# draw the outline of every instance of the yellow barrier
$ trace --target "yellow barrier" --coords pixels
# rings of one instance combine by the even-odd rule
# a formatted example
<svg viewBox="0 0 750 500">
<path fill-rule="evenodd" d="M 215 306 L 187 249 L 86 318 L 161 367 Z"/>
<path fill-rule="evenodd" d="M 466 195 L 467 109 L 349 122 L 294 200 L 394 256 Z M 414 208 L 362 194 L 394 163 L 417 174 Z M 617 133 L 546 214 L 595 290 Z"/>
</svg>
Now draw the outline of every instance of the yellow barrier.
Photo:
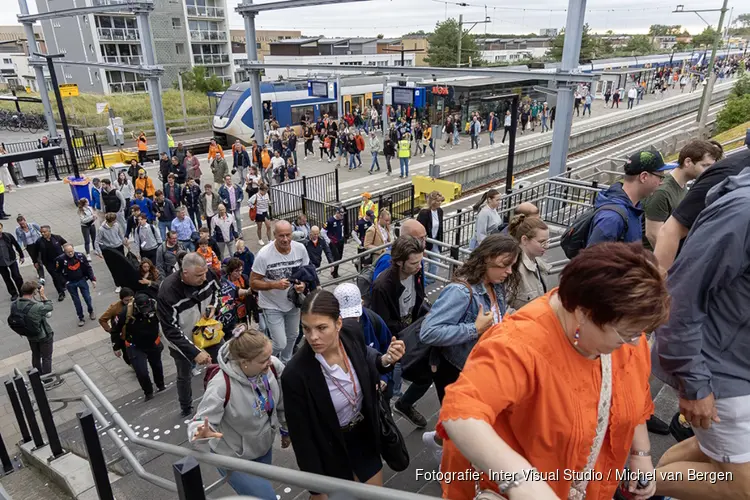
<svg viewBox="0 0 750 500">
<path fill-rule="evenodd" d="M 137 160 L 138 158 L 135 152 L 124 151 L 120 151 L 110 152 L 104 154 L 104 167 L 109 167 L 121 163 L 129 163 L 133 159 Z M 97 161 L 97 167 L 98 166 L 99 161 Z"/>
<path fill-rule="evenodd" d="M 426 195 L 433 191 L 439 191 L 444 197 L 446 202 L 449 202 L 460 197 L 462 192 L 460 184 L 424 176 L 413 176 L 412 180 L 415 190 L 415 195 L 419 205 L 425 205 Z"/>
</svg>

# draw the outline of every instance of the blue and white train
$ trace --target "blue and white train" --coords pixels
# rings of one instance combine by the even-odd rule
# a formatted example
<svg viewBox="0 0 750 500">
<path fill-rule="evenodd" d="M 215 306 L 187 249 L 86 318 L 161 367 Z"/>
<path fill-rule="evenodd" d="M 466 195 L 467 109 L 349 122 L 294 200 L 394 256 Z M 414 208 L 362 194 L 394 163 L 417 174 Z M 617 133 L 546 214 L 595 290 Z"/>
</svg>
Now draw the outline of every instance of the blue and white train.
<svg viewBox="0 0 750 500">
<path fill-rule="evenodd" d="M 337 102 L 335 98 L 311 97 L 308 93 L 307 81 L 261 82 L 262 101 L 265 107 L 273 110 L 273 115 L 282 127 L 289 126 L 297 127 L 304 116 L 313 121 L 326 114 L 337 116 Z M 238 138 L 247 144 L 252 139 L 255 125 L 253 121 L 249 81 L 231 85 L 222 95 L 213 118 L 213 127 L 214 135 L 228 144 Z M 357 107 L 362 110 L 382 100 L 383 77 L 348 77 L 342 80 L 342 99 L 345 113 L 352 111 Z"/>
</svg>

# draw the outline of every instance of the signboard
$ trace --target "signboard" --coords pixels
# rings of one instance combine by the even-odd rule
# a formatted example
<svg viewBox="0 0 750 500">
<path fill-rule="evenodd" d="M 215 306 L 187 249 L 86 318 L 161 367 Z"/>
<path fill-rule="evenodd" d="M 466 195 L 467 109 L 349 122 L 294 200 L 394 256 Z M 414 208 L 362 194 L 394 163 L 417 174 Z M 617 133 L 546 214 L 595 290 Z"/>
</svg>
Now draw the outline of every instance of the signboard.
<svg viewBox="0 0 750 500">
<path fill-rule="evenodd" d="M 108 103 L 104 102 L 102 103 L 96 103 L 96 108 L 97 114 L 101 114 L 107 112 L 109 107 Z"/>
<path fill-rule="evenodd" d="M 328 98 L 329 96 L 328 83 L 324 81 L 308 81 L 308 93 L 310 96 Z"/>
<path fill-rule="evenodd" d="M 79 90 L 77 84 L 60 84 L 59 89 L 61 97 L 70 97 L 79 96 Z"/>
<path fill-rule="evenodd" d="M 445 96 L 449 95 L 449 88 L 446 86 L 433 86 L 432 89 L 432 94 L 435 95 L 440 95 Z"/>
<path fill-rule="evenodd" d="M 392 91 L 392 101 L 393 105 L 414 105 L 414 89 L 410 88 L 394 87 Z"/>
</svg>

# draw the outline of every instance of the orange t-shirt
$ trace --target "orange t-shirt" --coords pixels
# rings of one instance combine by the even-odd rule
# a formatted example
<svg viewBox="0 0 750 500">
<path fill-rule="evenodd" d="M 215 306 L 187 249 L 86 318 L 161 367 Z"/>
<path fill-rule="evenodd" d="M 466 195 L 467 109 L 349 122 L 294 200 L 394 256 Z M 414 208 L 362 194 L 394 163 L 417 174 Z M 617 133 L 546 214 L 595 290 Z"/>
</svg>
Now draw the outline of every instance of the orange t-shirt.
<svg viewBox="0 0 750 500">
<path fill-rule="evenodd" d="M 568 498 L 571 481 L 565 478 L 565 470 L 580 472 L 584 470 L 596 432 L 597 411 L 601 382 L 601 360 L 590 360 L 579 354 L 570 343 L 549 303 L 549 297 L 556 289 L 525 306 L 485 333 L 472 351 L 457 382 L 447 387 L 437 431 L 445 438 L 444 421 L 471 418 L 488 422 L 505 442 L 526 459 L 541 473 L 559 473 L 559 478 L 547 482 L 560 498 Z M 595 468 L 604 480 L 588 482 L 587 500 L 611 500 L 618 485 L 614 471 L 623 467 L 629 454 L 635 427 L 645 422 L 654 410 L 648 381 L 651 370 L 649 348 L 644 335 L 637 346 L 623 345 L 612 353 L 612 399 L 608 428 Z M 441 467 L 442 473 L 464 471 L 473 467 L 452 442 L 446 438 Z M 444 497 L 459 500 L 474 498 L 474 481 L 455 481 L 442 485 Z M 497 490 L 493 482 L 483 481 L 481 487 Z"/>
<path fill-rule="evenodd" d="M 198 254 L 206 260 L 206 264 L 211 267 L 214 272 L 220 273 L 221 269 L 221 264 L 218 258 L 213 250 L 209 246 L 204 250 L 200 245 L 196 251 L 197 255 Z"/>
</svg>

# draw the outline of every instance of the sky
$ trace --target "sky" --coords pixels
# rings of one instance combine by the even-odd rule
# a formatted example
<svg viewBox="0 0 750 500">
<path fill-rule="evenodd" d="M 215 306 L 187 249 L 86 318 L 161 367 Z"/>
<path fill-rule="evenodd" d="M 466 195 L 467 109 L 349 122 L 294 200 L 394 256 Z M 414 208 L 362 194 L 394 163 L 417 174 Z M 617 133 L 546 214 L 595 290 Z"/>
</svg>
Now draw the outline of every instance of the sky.
<svg viewBox="0 0 750 500">
<path fill-rule="evenodd" d="M 519 34 L 536 33 L 545 28 L 561 28 L 565 25 L 567 0 L 539 0 L 529 3 L 529 9 L 518 8 L 518 3 L 506 0 L 368 0 L 345 4 L 291 9 L 262 13 L 256 18 L 256 29 L 300 29 L 304 35 L 323 35 L 331 37 L 375 36 L 379 34 L 390 37 L 420 30 L 431 31 L 437 22 L 463 14 L 464 21 L 481 21 L 489 16 L 491 23 L 475 25 L 471 33 Z M 618 0 L 589 0 L 585 20 L 595 32 L 603 33 L 609 30 L 619 33 L 647 33 L 651 24 L 681 25 L 692 34 L 700 33 L 707 25 L 694 13 L 672 13 L 677 2 L 686 2 L 684 9 L 720 9 L 721 0 Z M 0 11 L 0 25 L 17 24 L 16 16 L 19 12 L 17 0 L 0 0 L 5 8 Z M 747 1 L 731 0 L 728 8 L 735 7 L 732 17 L 750 10 Z M 244 28 L 242 17 L 233 12 L 230 18 L 231 28 Z M 714 26 L 718 23 L 719 11 L 700 14 Z M 228 7 L 233 10 L 238 0 L 227 0 Z M 29 9 L 35 13 L 35 0 L 29 0 Z M 465 2 L 469 6 L 460 6 L 456 4 Z M 255 3 L 267 3 L 262 0 Z"/>
</svg>

